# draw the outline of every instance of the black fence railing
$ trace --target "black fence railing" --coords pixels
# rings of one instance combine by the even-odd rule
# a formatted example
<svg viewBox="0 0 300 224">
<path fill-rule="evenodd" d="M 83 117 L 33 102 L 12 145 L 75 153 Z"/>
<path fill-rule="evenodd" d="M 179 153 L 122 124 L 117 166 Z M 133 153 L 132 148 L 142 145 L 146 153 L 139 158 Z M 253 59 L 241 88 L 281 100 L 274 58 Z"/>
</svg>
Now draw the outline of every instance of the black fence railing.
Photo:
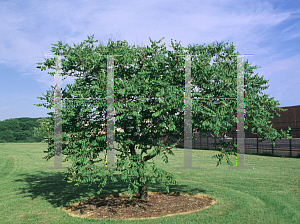
<svg viewBox="0 0 300 224">
<path fill-rule="evenodd" d="M 259 154 L 268 153 L 274 155 L 289 156 L 294 157 L 300 155 L 300 138 L 294 138 L 292 134 L 296 130 L 292 127 L 290 133 L 293 139 L 276 139 L 275 143 L 275 147 L 273 147 L 270 140 L 265 140 L 262 142 L 258 141 L 262 139 L 256 133 L 250 133 L 247 129 L 245 132 L 245 136 L 253 135 L 256 137 L 251 137 L 245 138 L 245 154 Z M 209 149 L 218 150 L 222 148 L 218 145 L 212 145 L 213 143 L 217 143 L 219 140 L 208 133 L 208 136 L 206 136 L 202 133 L 195 131 L 193 134 L 193 149 Z M 231 130 L 226 133 L 222 137 L 223 141 L 226 142 L 233 141 L 233 143 L 237 144 L 237 134 L 235 130 Z M 171 138 L 173 142 L 169 140 L 166 142 L 170 144 L 178 140 L 177 139 Z M 183 142 L 177 146 L 180 147 L 184 147 L 184 142 Z M 277 130 L 281 134 L 280 130 L 285 128 L 281 128 Z M 297 128 L 298 132 L 300 132 L 300 128 Z M 224 149 L 228 151 L 230 149 L 226 148 Z M 159 139 L 162 140 L 164 136 Z"/>
</svg>

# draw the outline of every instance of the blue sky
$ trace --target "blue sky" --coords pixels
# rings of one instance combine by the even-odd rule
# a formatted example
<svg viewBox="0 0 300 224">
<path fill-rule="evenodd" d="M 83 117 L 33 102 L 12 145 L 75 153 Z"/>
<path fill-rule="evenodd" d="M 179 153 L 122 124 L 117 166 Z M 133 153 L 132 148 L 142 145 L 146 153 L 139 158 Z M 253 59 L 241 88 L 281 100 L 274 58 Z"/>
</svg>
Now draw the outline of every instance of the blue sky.
<svg viewBox="0 0 300 224">
<path fill-rule="evenodd" d="M 163 42 L 170 51 L 171 39 L 181 41 L 181 45 L 186 48 L 188 44 L 211 44 L 216 41 L 232 42 L 238 51 L 242 54 L 253 54 L 253 57 L 247 57 L 252 66 L 257 65 L 262 67 L 253 71 L 268 81 L 269 88 L 262 91 L 280 102 L 280 107 L 300 105 L 299 91 L 300 81 L 299 63 L 300 35 L 300 1 L 264 1 L 260 0 L 242 1 L 225 0 L 221 1 L 213 0 L 208 1 L 192 0 L 188 1 L 172 0 L 153 0 L 149 1 L 137 0 L 123 1 L 119 0 L 101 1 L 25 1 L 1 0 L 0 5 L 0 91 L 1 95 L 0 104 L 0 120 L 23 117 L 46 117 L 50 109 L 33 105 L 46 102 L 36 98 L 43 95 L 54 83 L 54 78 L 48 74 L 51 70 L 41 71 L 35 67 L 37 62 L 44 62 L 44 54 L 50 54 L 52 44 L 57 44 L 60 40 L 69 45 L 78 44 L 87 39 L 87 35 L 95 35 L 95 39 L 106 46 L 109 38 L 116 40 L 125 40 L 131 45 L 135 44 L 141 46 L 151 45 L 148 37 L 156 41 L 164 37 Z M 62 84 L 74 83 L 74 79 L 68 78 Z"/>
</svg>

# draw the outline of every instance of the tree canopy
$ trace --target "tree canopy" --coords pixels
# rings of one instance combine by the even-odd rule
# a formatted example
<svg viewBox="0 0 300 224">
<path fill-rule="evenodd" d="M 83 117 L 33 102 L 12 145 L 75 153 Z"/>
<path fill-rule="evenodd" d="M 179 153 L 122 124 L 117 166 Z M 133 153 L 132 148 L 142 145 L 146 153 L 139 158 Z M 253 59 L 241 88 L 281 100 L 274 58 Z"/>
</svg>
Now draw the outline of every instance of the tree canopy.
<svg viewBox="0 0 300 224">
<path fill-rule="evenodd" d="M 35 131 L 33 130 L 40 126 L 39 121 L 42 118 L 36 118 L 23 117 L 19 118 L 16 118 L 8 119 L 1 121 L 0 122 L 0 143 L 15 142 L 15 143 L 34 142 L 41 142 L 43 138 L 43 137 L 39 136 L 35 136 L 34 132 Z"/>
<path fill-rule="evenodd" d="M 115 129 L 122 128 L 124 132 L 115 132 L 115 140 L 120 146 L 116 167 L 122 167 L 121 179 L 128 182 L 128 193 L 132 196 L 131 184 L 139 192 L 141 198 L 147 198 L 147 191 L 146 184 L 149 180 L 153 182 L 157 180 L 168 183 L 177 183 L 172 174 L 155 167 L 153 159 L 157 155 L 161 156 L 164 162 L 168 163 L 168 155 L 174 155 L 172 149 L 184 140 L 184 126 L 185 62 L 184 58 L 177 55 L 193 54 L 191 63 L 193 87 L 199 87 L 202 93 L 192 90 L 192 97 L 204 98 L 237 98 L 237 59 L 234 45 L 222 42 L 209 45 L 196 45 L 183 48 L 179 43 L 171 41 L 171 46 L 175 52 L 166 50 L 165 44 L 158 46 L 162 39 L 157 42 L 150 40 L 152 47 L 129 46 L 126 41 L 108 42 L 107 46 L 94 46 L 93 36 L 73 48 L 69 45 L 55 44 L 51 51 L 56 55 L 71 55 L 62 60 L 62 76 L 77 77 L 74 84 L 68 84 L 62 91 L 62 97 L 90 97 L 107 98 L 107 57 L 102 55 L 124 55 L 114 58 L 114 69 Z M 71 160 L 73 165 L 64 179 L 78 183 L 88 183 L 99 182 L 99 194 L 105 185 L 108 177 L 116 181 L 112 174 L 116 170 L 97 169 L 103 160 L 97 160 L 98 155 L 106 149 L 106 134 L 98 134 L 99 128 L 107 123 L 107 104 L 106 100 L 88 101 L 71 100 L 64 103 L 62 110 L 62 131 L 71 136 L 63 135 L 62 154 L 68 156 L 64 161 Z M 260 96 L 261 90 L 268 88 L 261 86 L 268 82 L 257 75 L 251 76 L 258 66 L 251 67 L 247 60 L 244 64 L 245 78 L 245 108 L 246 112 L 245 129 L 250 127 L 262 136 L 262 140 L 271 139 L 274 145 L 276 138 L 285 138 L 289 135 L 284 132 L 280 134 L 268 124 L 274 115 L 280 116 L 276 111 L 286 111 L 276 107 L 279 103 L 266 95 Z M 205 133 L 210 133 L 219 140 L 222 150 L 213 158 L 218 158 L 217 166 L 221 163 L 225 155 L 228 164 L 232 165 L 228 155 L 236 154 L 237 148 L 233 142 L 223 142 L 219 136 L 230 129 L 238 121 L 236 116 L 237 100 L 223 100 L 219 102 L 213 102 L 206 100 L 193 100 L 192 128 Z M 54 108 L 54 85 L 44 96 L 38 98 L 48 102 L 36 105 L 50 108 Z M 55 58 L 47 58 L 45 62 L 36 64 L 41 65 L 36 67 L 42 70 L 54 69 Z M 48 142 L 47 160 L 54 156 L 54 137 Z M 51 121 L 48 128 L 54 128 L 54 113 L 50 111 Z M 172 137 L 179 140 L 171 145 L 165 142 Z M 143 122 L 149 118 L 151 124 Z M 214 64 L 209 64 L 214 56 Z M 138 130 L 142 135 L 134 135 Z M 136 147 L 142 150 L 137 154 Z M 223 149 L 232 147 L 228 152 Z M 161 133 L 165 137 L 160 141 Z M 82 122 L 90 124 L 85 127 Z M 54 72 L 48 72 L 54 77 Z M 166 183 L 165 188 L 170 191 Z M 86 134 L 93 132 L 93 135 Z"/>
</svg>

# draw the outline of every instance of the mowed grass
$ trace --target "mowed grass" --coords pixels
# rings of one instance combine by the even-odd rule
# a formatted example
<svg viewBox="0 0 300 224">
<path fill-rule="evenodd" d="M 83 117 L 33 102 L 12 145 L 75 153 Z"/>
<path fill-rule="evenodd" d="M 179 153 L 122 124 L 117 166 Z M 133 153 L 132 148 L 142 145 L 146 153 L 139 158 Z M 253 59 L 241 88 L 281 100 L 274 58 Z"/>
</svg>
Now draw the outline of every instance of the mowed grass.
<svg viewBox="0 0 300 224">
<path fill-rule="evenodd" d="M 97 185 L 93 185 L 90 189 L 85 186 L 77 187 L 62 181 L 65 170 L 49 170 L 44 167 L 54 166 L 54 159 L 47 161 L 41 158 L 46 155 L 43 151 L 48 147 L 46 143 L 0 143 L 0 184 L 1 188 L 0 195 L 0 223 L 122 223 L 258 223 L 300 223 L 300 158 L 285 158 L 250 155 L 245 156 L 246 167 L 252 166 L 256 169 L 229 169 L 226 163 L 216 168 L 216 159 L 211 158 L 218 151 L 202 150 L 193 150 L 193 158 L 192 163 L 193 167 L 201 167 L 201 169 L 174 169 L 184 166 L 184 149 L 177 149 L 173 151 L 176 156 L 169 156 L 169 164 L 165 164 L 159 157 L 158 161 L 158 167 L 174 174 L 179 185 L 170 185 L 170 191 L 186 193 L 199 193 L 208 195 L 217 200 L 217 203 L 206 209 L 189 214 L 163 218 L 142 220 L 111 220 L 83 219 L 70 216 L 61 209 L 68 204 L 95 195 L 97 191 Z M 128 185 L 120 181 L 115 183 L 109 181 L 102 194 L 125 193 Z M 148 191 L 163 191 L 162 185 L 148 184 Z M 70 162 L 62 164 L 70 167 Z M 234 157 L 230 158 L 234 161 Z"/>
</svg>

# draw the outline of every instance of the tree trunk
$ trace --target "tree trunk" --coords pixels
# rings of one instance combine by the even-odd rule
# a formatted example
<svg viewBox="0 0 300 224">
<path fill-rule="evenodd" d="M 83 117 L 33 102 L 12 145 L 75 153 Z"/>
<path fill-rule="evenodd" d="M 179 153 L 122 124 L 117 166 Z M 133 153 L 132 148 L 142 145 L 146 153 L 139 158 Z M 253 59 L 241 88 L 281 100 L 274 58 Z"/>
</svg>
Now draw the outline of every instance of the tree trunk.
<svg viewBox="0 0 300 224">
<path fill-rule="evenodd" d="M 139 186 L 139 199 L 146 200 L 148 199 L 147 187 L 146 183 L 141 186 Z"/>
<path fill-rule="evenodd" d="M 141 178 L 144 178 L 145 174 L 142 175 L 142 176 L 138 178 L 139 188 L 139 199 L 146 200 L 148 199 L 147 186 L 145 181 L 144 185 L 141 181 Z M 139 173 L 139 170 L 138 171 Z"/>
</svg>

